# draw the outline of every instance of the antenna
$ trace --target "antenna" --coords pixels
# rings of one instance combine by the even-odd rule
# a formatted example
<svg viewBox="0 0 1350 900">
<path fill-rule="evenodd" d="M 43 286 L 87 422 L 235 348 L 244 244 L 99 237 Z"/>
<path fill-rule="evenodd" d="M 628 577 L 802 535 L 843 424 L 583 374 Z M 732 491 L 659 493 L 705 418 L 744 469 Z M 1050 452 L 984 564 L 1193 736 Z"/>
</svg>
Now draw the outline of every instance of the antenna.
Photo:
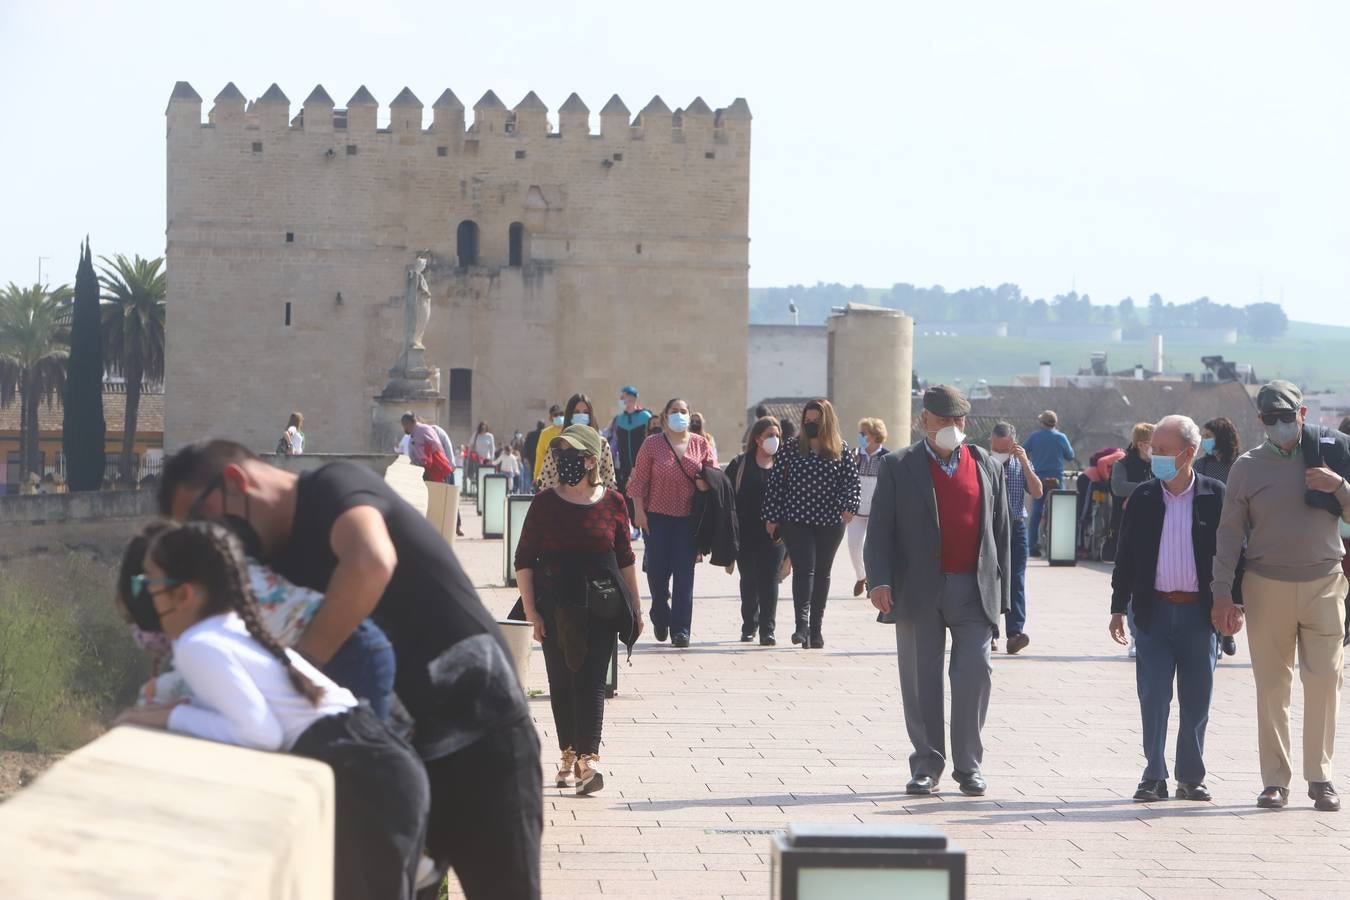
<svg viewBox="0 0 1350 900">
<path fill-rule="evenodd" d="M 794 298 L 789 298 L 788 305 L 788 311 L 792 316 L 794 325 L 799 325 L 799 311 Z"/>
<path fill-rule="evenodd" d="M 43 283 L 42 278 L 42 265 L 44 260 L 50 261 L 52 257 L 46 256 L 40 256 L 37 258 L 38 262 L 38 268 L 37 283 L 40 287 Z"/>
</svg>

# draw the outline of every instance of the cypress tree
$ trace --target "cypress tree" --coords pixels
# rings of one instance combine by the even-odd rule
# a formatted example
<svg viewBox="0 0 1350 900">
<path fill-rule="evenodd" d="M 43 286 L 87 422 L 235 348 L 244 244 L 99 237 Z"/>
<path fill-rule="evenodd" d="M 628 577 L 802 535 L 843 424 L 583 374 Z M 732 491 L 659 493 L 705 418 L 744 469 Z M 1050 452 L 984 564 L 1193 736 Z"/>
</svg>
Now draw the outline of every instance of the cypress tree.
<svg viewBox="0 0 1350 900">
<path fill-rule="evenodd" d="M 102 486 L 105 469 L 106 427 L 103 408 L 103 378 L 104 374 L 99 283 L 92 262 L 92 255 L 86 237 L 75 282 L 70 339 L 70 352 L 64 400 L 63 445 L 65 454 L 67 480 L 70 490 L 99 490 Z"/>
</svg>

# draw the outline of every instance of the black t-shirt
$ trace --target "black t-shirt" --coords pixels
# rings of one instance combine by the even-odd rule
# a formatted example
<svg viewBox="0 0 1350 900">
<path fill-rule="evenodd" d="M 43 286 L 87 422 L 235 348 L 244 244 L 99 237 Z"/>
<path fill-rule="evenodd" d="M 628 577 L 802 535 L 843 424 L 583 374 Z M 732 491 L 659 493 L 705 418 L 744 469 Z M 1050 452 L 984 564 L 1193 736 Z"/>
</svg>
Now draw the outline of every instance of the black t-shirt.
<svg viewBox="0 0 1350 900">
<path fill-rule="evenodd" d="M 383 515 L 398 557 L 393 576 L 371 617 L 389 637 L 397 658 L 395 691 L 415 721 L 413 743 L 425 759 L 436 759 L 456 751 L 529 714 L 501 629 L 484 606 L 447 542 L 423 516 L 393 491 L 375 472 L 361 465 L 339 462 L 300 474 L 296 512 L 289 542 L 267 562 L 283 576 L 298 584 L 326 592 L 337 560 L 331 549 L 331 530 L 336 519 L 352 507 L 371 506 Z"/>
</svg>

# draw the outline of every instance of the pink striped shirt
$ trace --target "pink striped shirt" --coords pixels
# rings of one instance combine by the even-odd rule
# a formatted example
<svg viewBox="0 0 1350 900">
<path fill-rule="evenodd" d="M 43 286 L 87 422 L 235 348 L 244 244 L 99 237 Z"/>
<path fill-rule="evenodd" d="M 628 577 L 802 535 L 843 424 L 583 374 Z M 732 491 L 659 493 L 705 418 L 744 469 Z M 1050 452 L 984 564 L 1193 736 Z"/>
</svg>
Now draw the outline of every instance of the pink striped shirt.
<svg viewBox="0 0 1350 900">
<path fill-rule="evenodd" d="M 1196 480 L 1193 473 L 1189 486 L 1179 494 L 1173 495 L 1163 483 L 1165 515 L 1160 543 L 1155 583 L 1155 589 L 1161 592 L 1200 592 L 1193 542 L 1193 508 Z"/>
</svg>

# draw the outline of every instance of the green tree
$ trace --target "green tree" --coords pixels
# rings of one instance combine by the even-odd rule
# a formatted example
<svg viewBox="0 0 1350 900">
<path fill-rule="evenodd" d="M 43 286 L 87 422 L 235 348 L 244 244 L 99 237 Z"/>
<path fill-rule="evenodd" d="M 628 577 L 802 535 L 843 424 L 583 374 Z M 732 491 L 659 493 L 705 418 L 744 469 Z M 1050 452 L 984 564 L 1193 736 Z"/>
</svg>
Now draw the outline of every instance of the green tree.
<svg viewBox="0 0 1350 900">
<path fill-rule="evenodd" d="M 1288 318 L 1281 306 L 1271 302 L 1252 303 L 1246 307 L 1246 333 L 1258 340 L 1272 340 L 1285 334 L 1288 327 Z"/>
<path fill-rule="evenodd" d="M 70 291 L 64 284 L 52 291 L 42 284 L 23 289 L 11 282 L 0 294 L 0 405 L 9 406 L 17 399 L 20 404 L 20 435 L 19 470 L 21 474 L 35 473 L 40 476 L 38 406 L 45 401 L 49 408 L 64 389 L 68 356 L 68 322 Z"/>
<path fill-rule="evenodd" d="M 121 482 L 131 486 L 134 476 L 132 465 L 140 397 L 145 384 L 162 382 L 164 371 L 166 278 L 163 269 L 163 257 L 148 261 L 137 255 L 130 261 L 121 253 L 110 259 L 101 256 L 100 281 L 103 287 L 103 321 L 104 361 L 110 373 L 123 376 L 126 396 L 120 471 Z"/>
<path fill-rule="evenodd" d="M 64 404 L 63 439 L 67 480 L 71 490 L 98 490 L 102 485 L 105 472 L 106 425 L 103 408 L 103 380 L 104 374 L 99 285 L 92 261 L 92 254 L 86 238 L 76 276 L 70 336 L 70 353 Z"/>
</svg>

